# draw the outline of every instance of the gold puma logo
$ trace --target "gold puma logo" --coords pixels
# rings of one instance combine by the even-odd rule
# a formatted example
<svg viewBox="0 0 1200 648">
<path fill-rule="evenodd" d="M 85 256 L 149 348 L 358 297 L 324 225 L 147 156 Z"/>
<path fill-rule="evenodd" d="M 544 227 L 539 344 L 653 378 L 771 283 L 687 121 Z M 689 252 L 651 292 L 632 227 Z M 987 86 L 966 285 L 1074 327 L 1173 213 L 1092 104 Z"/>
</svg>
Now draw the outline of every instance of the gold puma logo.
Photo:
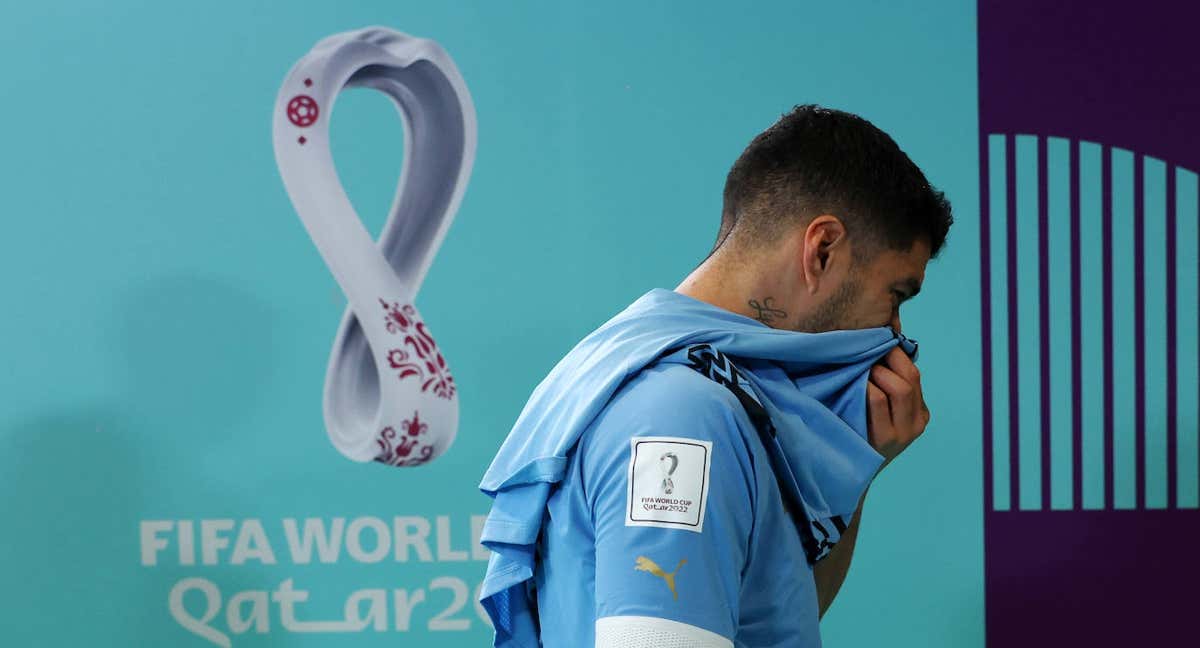
<svg viewBox="0 0 1200 648">
<path fill-rule="evenodd" d="M 653 561 L 647 557 L 641 556 L 636 557 L 635 570 L 644 571 L 663 579 L 666 583 L 676 600 L 678 599 L 675 584 L 675 576 L 681 567 L 686 563 L 686 559 L 681 559 L 678 564 L 675 570 L 671 572 L 666 572 Z"/>
</svg>

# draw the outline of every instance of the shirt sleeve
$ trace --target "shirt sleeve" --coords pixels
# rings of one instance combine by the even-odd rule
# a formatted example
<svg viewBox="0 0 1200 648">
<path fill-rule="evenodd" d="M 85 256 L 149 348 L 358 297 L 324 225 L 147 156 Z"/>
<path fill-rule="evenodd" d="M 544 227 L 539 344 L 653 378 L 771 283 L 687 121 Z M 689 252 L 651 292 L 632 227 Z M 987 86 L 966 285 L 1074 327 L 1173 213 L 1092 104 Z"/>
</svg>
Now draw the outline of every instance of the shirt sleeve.
<svg viewBox="0 0 1200 648">
<path fill-rule="evenodd" d="M 731 640 L 695 626 L 656 617 L 610 616 L 596 620 L 596 639 L 594 648 L 661 648 L 668 646 L 675 648 L 734 648 Z"/>
<path fill-rule="evenodd" d="M 621 616 L 654 617 L 690 625 L 731 640 L 737 629 L 739 594 L 754 525 L 757 492 L 752 457 L 744 432 L 752 425 L 737 399 L 724 388 L 679 364 L 668 370 L 652 369 L 630 382 L 597 420 L 581 442 L 583 486 L 594 524 L 596 619 Z"/>
</svg>

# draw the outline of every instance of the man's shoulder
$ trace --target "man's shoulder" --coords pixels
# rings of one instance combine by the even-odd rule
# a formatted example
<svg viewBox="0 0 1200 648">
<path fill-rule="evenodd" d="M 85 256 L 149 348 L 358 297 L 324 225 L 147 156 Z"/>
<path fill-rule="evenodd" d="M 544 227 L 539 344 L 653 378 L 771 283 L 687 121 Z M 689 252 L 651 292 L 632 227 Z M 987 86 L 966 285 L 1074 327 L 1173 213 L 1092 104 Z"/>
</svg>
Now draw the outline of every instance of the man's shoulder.
<svg viewBox="0 0 1200 648">
<path fill-rule="evenodd" d="M 645 368 L 622 385 L 590 426 L 585 436 L 593 443 L 613 444 L 626 443 L 633 436 L 654 435 L 668 436 L 681 435 L 709 440 L 737 435 L 739 429 L 751 429 L 750 421 L 737 397 L 727 388 L 684 364 L 663 362 Z"/>
<path fill-rule="evenodd" d="M 758 493 L 758 475 L 754 466 L 761 460 L 762 444 L 740 400 L 726 387 L 683 363 L 661 362 L 644 369 L 622 386 L 581 437 L 576 456 L 583 493 L 596 509 L 624 511 L 620 515 L 633 516 L 629 498 L 670 496 L 700 503 L 699 513 L 703 516 L 710 496 L 714 502 L 707 515 L 737 516 L 752 508 Z M 663 513 L 673 520 L 676 515 Z"/>
<path fill-rule="evenodd" d="M 725 386 L 709 378 L 687 365 L 673 362 L 661 362 L 645 368 L 623 384 L 610 401 L 609 406 L 613 409 L 629 410 L 631 414 L 652 415 L 662 412 L 681 416 L 692 417 L 742 409 L 737 397 Z"/>
</svg>

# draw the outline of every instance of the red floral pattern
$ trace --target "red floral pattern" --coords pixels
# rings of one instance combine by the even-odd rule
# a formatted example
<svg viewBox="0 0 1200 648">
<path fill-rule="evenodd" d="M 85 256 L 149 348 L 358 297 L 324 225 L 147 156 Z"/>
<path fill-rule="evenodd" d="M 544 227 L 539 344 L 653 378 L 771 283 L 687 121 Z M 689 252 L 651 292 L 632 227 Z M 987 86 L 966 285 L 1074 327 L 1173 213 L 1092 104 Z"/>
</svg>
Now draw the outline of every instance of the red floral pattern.
<svg viewBox="0 0 1200 648">
<path fill-rule="evenodd" d="M 428 430 L 428 424 L 420 420 L 418 412 L 414 411 L 414 419 L 402 421 L 401 428 L 402 432 L 397 443 L 397 432 L 392 426 L 384 427 L 376 441 L 382 451 L 374 460 L 391 466 L 413 466 L 425 463 L 429 460 L 433 452 L 433 446 L 423 442 L 422 437 Z"/>
<path fill-rule="evenodd" d="M 388 302 L 380 297 L 380 303 L 385 311 L 386 329 L 392 334 L 402 336 L 402 347 L 389 349 L 387 356 L 388 366 L 398 371 L 398 377 L 401 381 L 414 376 L 420 384 L 422 392 L 431 391 L 438 397 L 452 399 L 456 393 L 456 388 L 445 361 L 434 340 L 429 334 L 423 321 L 418 318 L 414 307 L 409 304 L 401 305 L 397 302 Z"/>
</svg>

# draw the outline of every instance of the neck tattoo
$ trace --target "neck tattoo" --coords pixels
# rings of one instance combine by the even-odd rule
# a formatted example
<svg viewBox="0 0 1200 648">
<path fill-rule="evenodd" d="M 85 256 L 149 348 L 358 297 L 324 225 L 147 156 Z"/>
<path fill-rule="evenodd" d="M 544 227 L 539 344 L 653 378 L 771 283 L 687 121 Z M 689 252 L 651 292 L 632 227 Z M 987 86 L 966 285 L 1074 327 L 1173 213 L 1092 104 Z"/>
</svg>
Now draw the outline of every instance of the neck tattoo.
<svg viewBox="0 0 1200 648">
<path fill-rule="evenodd" d="M 774 297 L 765 297 L 761 304 L 755 298 L 748 301 L 749 306 L 757 311 L 756 319 L 761 322 L 768 325 L 774 320 L 789 317 L 785 311 L 773 307 L 771 303 Z"/>
</svg>

